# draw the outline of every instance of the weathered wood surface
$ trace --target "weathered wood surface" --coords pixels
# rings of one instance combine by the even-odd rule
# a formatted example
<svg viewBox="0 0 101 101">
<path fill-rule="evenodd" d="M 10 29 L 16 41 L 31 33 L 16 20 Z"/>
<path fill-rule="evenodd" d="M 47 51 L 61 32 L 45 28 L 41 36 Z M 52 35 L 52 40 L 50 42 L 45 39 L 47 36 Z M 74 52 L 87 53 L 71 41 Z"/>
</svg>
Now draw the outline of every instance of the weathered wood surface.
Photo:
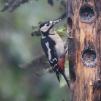
<svg viewBox="0 0 101 101">
<path fill-rule="evenodd" d="M 72 97 L 72 101 L 101 101 L 101 14 L 100 16 L 101 10 L 101 0 L 69 0 L 68 1 L 69 4 L 69 1 L 72 1 L 72 9 L 73 11 L 69 14 L 67 9 L 67 22 L 68 26 L 67 28 L 69 31 L 69 40 L 68 44 L 69 52 L 68 50 L 69 56 L 69 64 L 71 81 L 74 85 L 74 87 L 72 93 L 73 93 Z M 87 5 L 89 4 L 92 9 L 93 7 L 93 11 L 94 11 L 92 14 L 94 13 L 93 17 L 87 21 L 82 21 L 81 12 L 80 14 L 80 9 L 84 4 Z M 68 23 L 68 18 L 71 18 L 72 22 L 71 21 L 72 27 L 70 27 L 70 23 Z M 87 8 L 85 11 L 88 10 Z M 87 1 L 89 2 L 84 2 Z M 90 20 L 93 19 L 92 21 Z M 68 15 L 72 15 L 70 16 Z M 87 16 L 86 14 L 85 16 Z M 67 8 L 68 10 L 68 7 Z M 83 11 L 84 13 L 84 10 Z M 92 13 L 92 10 L 91 11 Z"/>
</svg>

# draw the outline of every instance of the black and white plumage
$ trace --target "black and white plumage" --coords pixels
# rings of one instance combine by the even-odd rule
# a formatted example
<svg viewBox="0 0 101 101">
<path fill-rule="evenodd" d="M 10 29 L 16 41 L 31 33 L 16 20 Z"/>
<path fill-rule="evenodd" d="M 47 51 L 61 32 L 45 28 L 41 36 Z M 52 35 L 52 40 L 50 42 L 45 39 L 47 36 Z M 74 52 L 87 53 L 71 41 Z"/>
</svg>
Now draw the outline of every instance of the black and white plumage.
<svg viewBox="0 0 101 101">
<path fill-rule="evenodd" d="M 55 31 L 52 31 L 53 26 L 57 23 L 61 21 L 61 19 L 57 19 L 59 20 L 52 21 L 48 21 L 44 23 L 40 24 L 40 29 L 42 37 L 41 38 L 41 44 L 46 56 L 47 56 L 49 62 L 54 72 L 55 72 L 58 79 L 60 82 L 60 74 L 62 74 L 66 81 L 69 87 L 69 83 L 67 78 L 65 74 L 65 70 L 63 69 L 65 69 L 64 64 L 65 66 L 65 57 L 67 50 L 68 49 L 65 49 L 63 40 L 61 38 Z"/>
</svg>

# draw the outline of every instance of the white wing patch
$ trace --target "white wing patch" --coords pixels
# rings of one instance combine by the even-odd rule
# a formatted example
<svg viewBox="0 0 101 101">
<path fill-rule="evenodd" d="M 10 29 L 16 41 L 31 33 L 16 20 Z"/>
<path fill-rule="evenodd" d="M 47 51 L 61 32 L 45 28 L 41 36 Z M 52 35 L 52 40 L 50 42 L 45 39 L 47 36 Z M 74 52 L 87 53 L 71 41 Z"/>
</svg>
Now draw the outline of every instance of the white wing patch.
<svg viewBox="0 0 101 101">
<path fill-rule="evenodd" d="M 52 57 L 51 54 L 51 50 L 49 46 L 49 45 L 48 41 L 46 44 L 45 42 L 48 52 L 48 58 L 50 61 Z"/>
</svg>

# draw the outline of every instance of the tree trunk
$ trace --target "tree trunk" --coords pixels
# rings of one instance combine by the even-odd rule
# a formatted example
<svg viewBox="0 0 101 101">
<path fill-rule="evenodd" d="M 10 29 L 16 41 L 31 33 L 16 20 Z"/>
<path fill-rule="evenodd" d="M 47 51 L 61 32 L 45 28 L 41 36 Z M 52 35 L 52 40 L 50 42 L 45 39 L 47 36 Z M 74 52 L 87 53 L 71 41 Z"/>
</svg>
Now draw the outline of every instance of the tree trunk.
<svg viewBox="0 0 101 101">
<path fill-rule="evenodd" d="M 70 74 L 71 84 L 74 85 L 72 91 L 72 101 L 101 101 L 101 13 L 101 0 L 67 0 L 67 27 L 69 35 L 68 36 L 68 42 L 69 66 Z"/>
</svg>

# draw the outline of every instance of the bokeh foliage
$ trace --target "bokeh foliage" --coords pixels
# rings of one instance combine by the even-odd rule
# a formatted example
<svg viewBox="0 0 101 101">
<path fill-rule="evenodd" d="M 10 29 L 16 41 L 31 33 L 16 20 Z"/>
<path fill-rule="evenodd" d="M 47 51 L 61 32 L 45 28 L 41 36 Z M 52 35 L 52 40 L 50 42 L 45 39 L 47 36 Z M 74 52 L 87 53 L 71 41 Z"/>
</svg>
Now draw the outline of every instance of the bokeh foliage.
<svg viewBox="0 0 101 101">
<path fill-rule="evenodd" d="M 0 12 L 0 101 L 61 101 L 66 100 L 64 101 L 69 101 L 69 96 L 70 94 L 68 93 L 67 86 L 60 87 L 60 86 L 54 74 L 51 74 L 45 71 L 46 70 L 39 71 L 37 66 L 30 67 L 26 68 L 21 68 L 20 65 L 30 63 L 31 61 L 35 61 L 38 57 L 42 56 L 43 54 L 42 50 L 40 46 L 40 37 L 31 37 L 32 27 L 33 26 L 38 26 L 38 22 L 48 20 L 54 19 L 58 17 L 64 12 L 64 8 L 60 5 L 59 0 L 54 0 L 54 3 L 55 1 L 53 8 L 52 6 L 47 4 L 47 0 L 33 0 L 19 7 L 13 12 L 11 13 L 6 11 L 4 12 Z M 65 20 L 64 22 L 60 24 L 55 28 L 61 28 L 57 30 L 57 31 L 63 34 L 65 29 L 64 27 L 62 28 L 61 26 L 66 26 Z M 4 4 L 4 0 L 0 0 L 0 8 L 1 10 Z"/>
</svg>

